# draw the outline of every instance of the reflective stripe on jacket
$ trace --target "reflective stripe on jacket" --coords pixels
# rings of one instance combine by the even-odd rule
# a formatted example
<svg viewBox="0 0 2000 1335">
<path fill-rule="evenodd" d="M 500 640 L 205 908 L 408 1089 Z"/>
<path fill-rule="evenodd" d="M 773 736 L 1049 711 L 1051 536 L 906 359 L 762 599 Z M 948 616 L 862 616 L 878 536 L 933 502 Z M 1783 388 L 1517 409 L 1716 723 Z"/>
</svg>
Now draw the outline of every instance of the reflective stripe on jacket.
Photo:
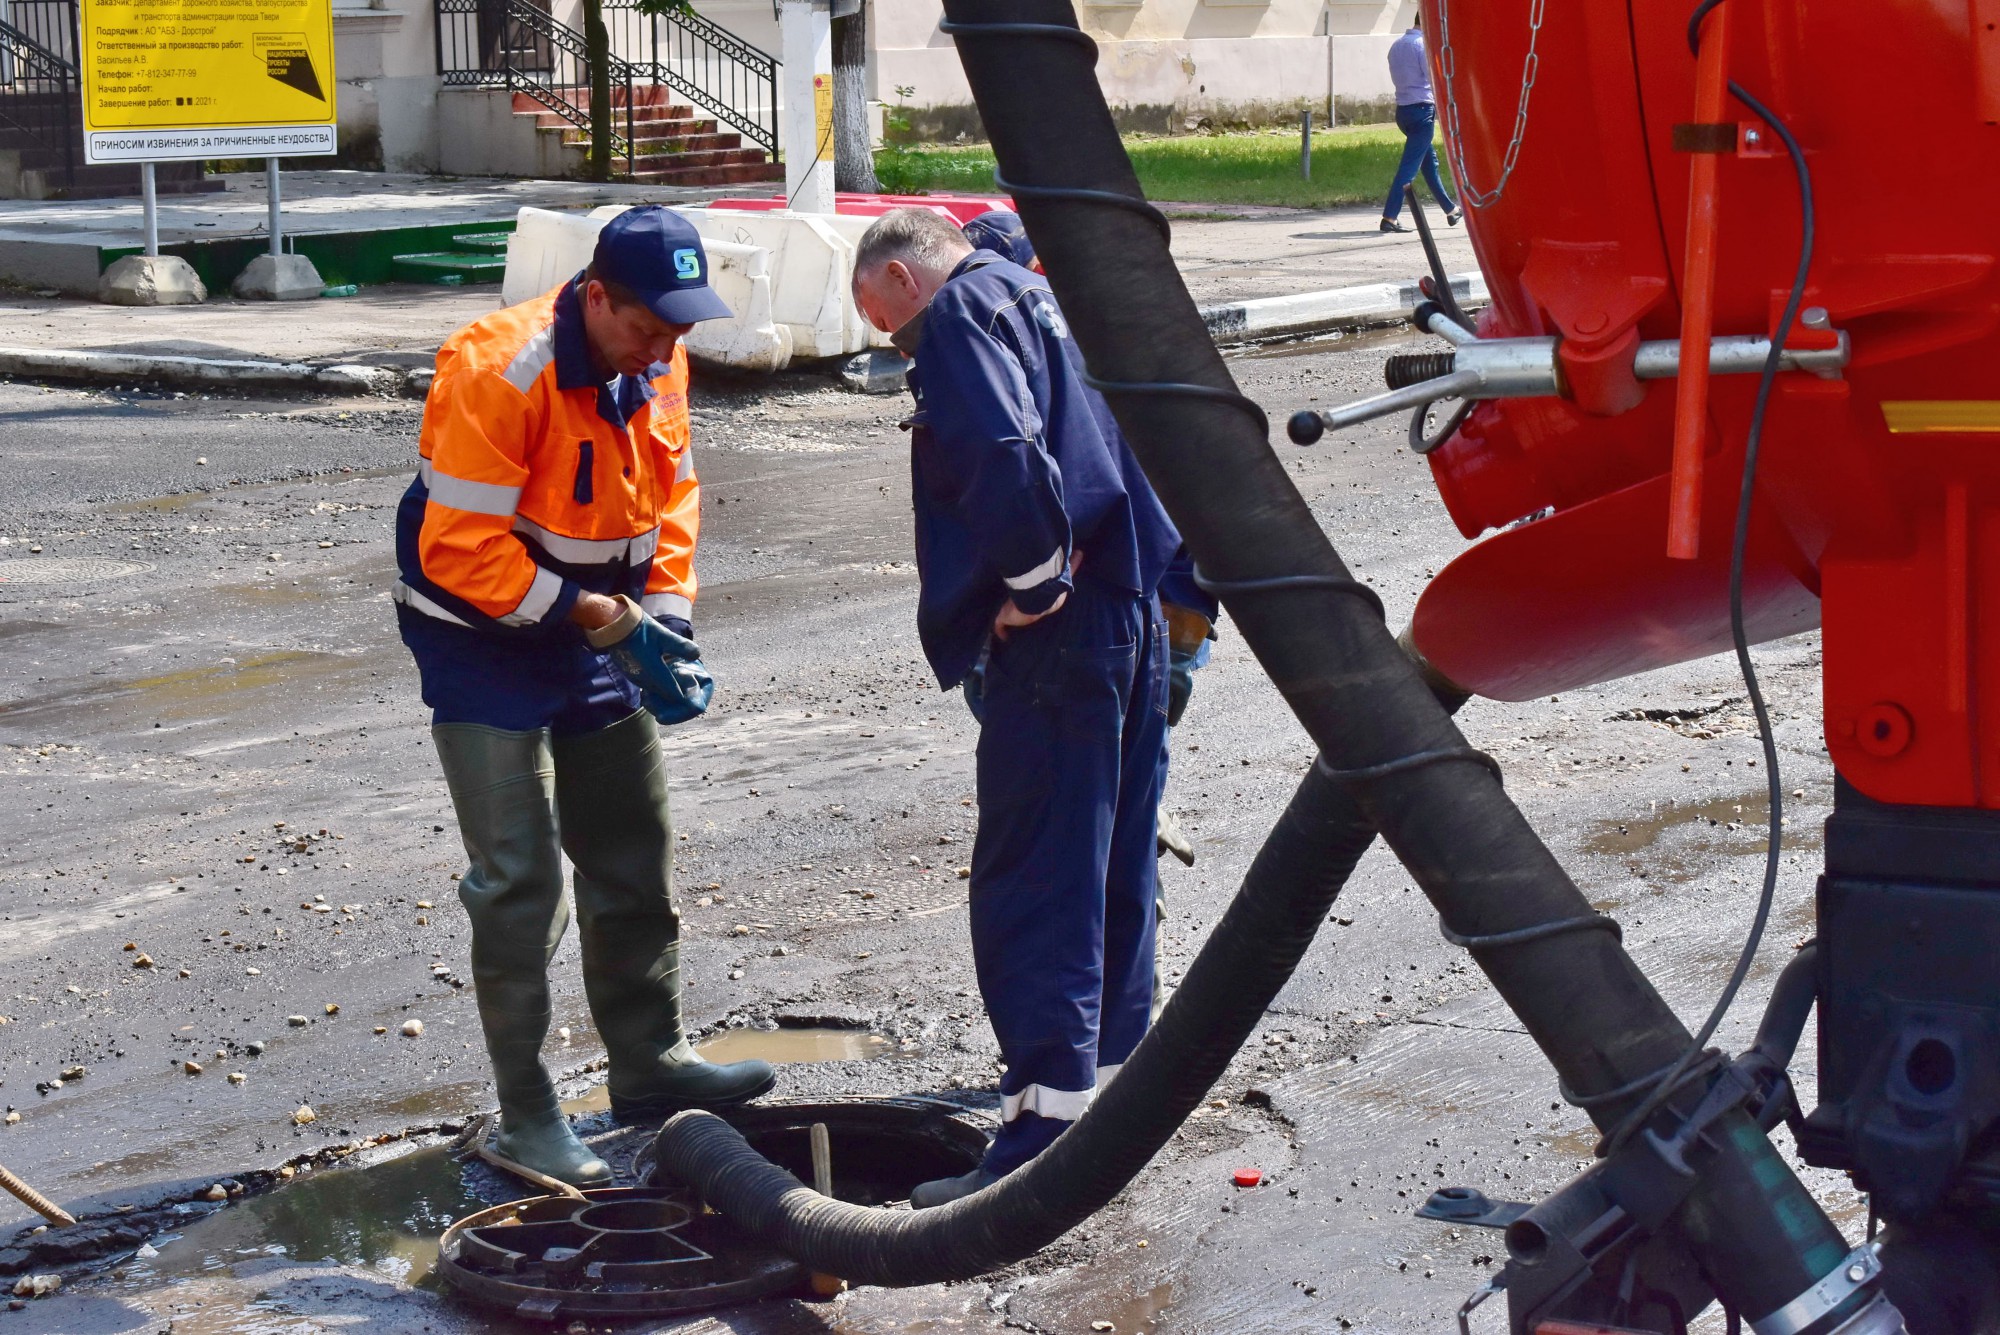
<svg viewBox="0 0 2000 1335">
<path fill-rule="evenodd" d="M 418 471 L 398 510 L 399 604 L 448 623 L 516 635 L 563 627 L 579 593 L 628 594 L 653 614 L 691 621 L 699 496 L 690 447 L 685 349 L 642 374 L 600 382 L 585 338 L 578 279 L 540 298 L 494 313 L 460 330 L 442 346 L 424 412 Z"/>
</svg>

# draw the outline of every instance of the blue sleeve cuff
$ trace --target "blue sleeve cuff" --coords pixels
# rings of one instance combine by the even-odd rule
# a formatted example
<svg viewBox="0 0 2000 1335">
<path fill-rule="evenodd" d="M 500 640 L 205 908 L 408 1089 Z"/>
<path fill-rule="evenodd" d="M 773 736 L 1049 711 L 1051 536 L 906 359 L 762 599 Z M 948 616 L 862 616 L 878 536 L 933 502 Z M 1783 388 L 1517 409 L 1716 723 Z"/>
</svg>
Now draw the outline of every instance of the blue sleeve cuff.
<svg viewBox="0 0 2000 1335">
<path fill-rule="evenodd" d="M 687 619 L 670 615 L 664 615 L 656 618 L 669 629 L 686 639 L 693 640 L 693 636 L 691 624 Z"/>
<path fill-rule="evenodd" d="M 1019 610 L 1030 615 L 1037 615 L 1048 612 L 1059 598 L 1071 590 L 1072 586 L 1069 574 L 1066 570 L 1060 575 L 1043 582 L 1030 589 L 1010 592 L 1011 599 Z"/>
</svg>

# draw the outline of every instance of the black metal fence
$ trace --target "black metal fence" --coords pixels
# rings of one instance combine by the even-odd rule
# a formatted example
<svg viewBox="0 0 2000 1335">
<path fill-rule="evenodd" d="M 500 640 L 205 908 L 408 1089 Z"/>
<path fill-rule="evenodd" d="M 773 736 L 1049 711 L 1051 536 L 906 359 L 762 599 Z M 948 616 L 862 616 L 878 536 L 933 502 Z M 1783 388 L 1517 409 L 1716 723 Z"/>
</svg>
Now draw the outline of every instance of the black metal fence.
<svg viewBox="0 0 2000 1335">
<path fill-rule="evenodd" d="M 777 108 L 778 60 L 725 29 L 693 12 L 652 16 L 638 10 L 636 0 L 604 0 L 604 14 L 613 53 L 740 131 L 747 140 L 778 156 Z"/>
<path fill-rule="evenodd" d="M 438 68 L 444 85 L 501 87 L 526 94 L 588 137 L 590 130 L 590 76 L 584 35 L 551 17 L 546 0 L 436 0 Z M 623 159 L 627 173 L 634 167 L 633 107 L 635 86 L 642 83 L 633 66 L 615 55 L 610 60 L 611 110 L 615 124 L 622 121 L 624 133 L 612 132 L 611 155 Z"/>
<path fill-rule="evenodd" d="M 638 11 L 634 0 L 605 0 L 603 10 L 610 44 L 613 110 L 624 119 L 625 135 L 614 139 L 614 152 L 631 168 L 634 89 L 656 84 L 670 88 L 776 156 L 778 61 L 697 14 L 651 16 Z M 549 0 L 435 0 L 439 75 L 446 86 L 494 86 L 523 92 L 587 134 L 589 77 L 584 34 L 552 16 Z M 69 0 L 26 0 L 38 4 L 63 4 Z"/>
<path fill-rule="evenodd" d="M 22 168 L 40 168 L 62 187 L 74 184 L 80 146 L 80 85 L 76 65 L 11 23 L 0 21 L 0 146 L 18 150 Z M 17 2 L 9 7 L 14 13 L 31 7 Z M 69 51 L 74 51 L 74 26 L 71 22 Z"/>
<path fill-rule="evenodd" d="M 78 6 L 76 0 L 0 0 L 0 18 L 22 38 L 73 69 L 79 65 L 78 46 Z M 11 72 L 0 66 L 0 82 L 7 79 Z"/>
</svg>

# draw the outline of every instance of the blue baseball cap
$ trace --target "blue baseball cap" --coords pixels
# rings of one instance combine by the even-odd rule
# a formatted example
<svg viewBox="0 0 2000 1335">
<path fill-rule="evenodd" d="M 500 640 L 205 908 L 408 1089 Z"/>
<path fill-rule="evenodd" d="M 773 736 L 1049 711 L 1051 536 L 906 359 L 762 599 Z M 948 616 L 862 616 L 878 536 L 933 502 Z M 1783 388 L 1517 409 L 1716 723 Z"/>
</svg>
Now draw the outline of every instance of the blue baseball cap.
<svg viewBox="0 0 2000 1335">
<path fill-rule="evenodd" d="M 591 268 L 596 277 L 629 289 L 651 312 L 667 324 L 687 324 L 732 316 L 732 310 L 709 285 L 708 263 L 700 234 L 690 221 L 674 210 L 659 206 L 640 206 L 608 220 L 597 237 Z"/>
<path fill-rule="evenodd" d="M 1037 259 L 1034 249 L 1026 234 L 1024 224 L 1015 212 L 1004 210 L 993 210 L 980 215 L 964 225 L 962 230 L 967 239 L 975 248 L 993 252 L 1026 268 L 1031 268 Z"/>
</svg>

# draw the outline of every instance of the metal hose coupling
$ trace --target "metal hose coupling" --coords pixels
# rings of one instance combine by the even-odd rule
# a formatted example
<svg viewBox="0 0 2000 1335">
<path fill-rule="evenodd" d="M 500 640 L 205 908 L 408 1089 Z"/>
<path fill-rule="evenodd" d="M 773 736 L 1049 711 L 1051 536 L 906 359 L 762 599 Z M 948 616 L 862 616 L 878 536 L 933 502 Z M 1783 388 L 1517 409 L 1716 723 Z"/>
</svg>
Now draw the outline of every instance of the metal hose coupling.
<svg viewBox="0 0 2000 1335">
<path fill-rule="evenodd" d="M 1882 1266 L 1875 1243 L 1863 1243 L 1807 1291 L 1775 1311 L 1750 1323 L 1754 1335 L 1871 1335 L 1904 1335 L 1905 1327 L 1901 1314 L 1880 1290 Z M 1840 1311 L 1857 1307 L 1845 1320 L 1836 1319 Z"/>
</svg>

